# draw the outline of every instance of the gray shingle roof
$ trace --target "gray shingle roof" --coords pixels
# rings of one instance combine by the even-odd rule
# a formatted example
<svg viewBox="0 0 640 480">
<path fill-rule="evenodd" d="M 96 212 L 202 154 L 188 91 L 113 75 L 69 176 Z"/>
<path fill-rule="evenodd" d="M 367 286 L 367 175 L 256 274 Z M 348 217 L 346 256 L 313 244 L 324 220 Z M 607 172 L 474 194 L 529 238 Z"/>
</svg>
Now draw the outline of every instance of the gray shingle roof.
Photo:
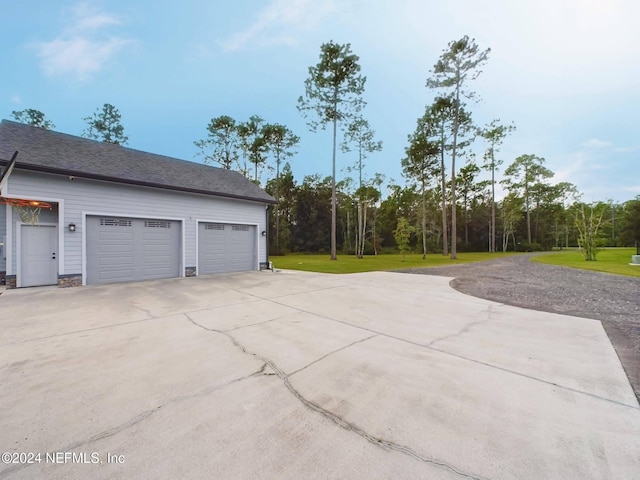
<svg viewBox="0 0 640 480">
<path fill-rule="evenodd" d="M 0 163 L 6 165 L 14 152 L 19 151 L 15 169 L 21 169 L 54 173 L 183 191 L 252 200 L 268 203 L 275 203 L 274 199 L 263 190 L 239 173 L 194 162 L 177 159 L 43 129 L 2 119 L 0 126 Z"/>
</svg>

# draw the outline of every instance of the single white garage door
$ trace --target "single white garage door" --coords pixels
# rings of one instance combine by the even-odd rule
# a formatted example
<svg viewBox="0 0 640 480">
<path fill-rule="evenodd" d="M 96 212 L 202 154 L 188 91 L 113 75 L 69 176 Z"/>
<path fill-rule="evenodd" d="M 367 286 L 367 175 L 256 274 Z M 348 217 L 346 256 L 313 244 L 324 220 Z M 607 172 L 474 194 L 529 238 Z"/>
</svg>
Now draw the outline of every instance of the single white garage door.
<svg viewBox="0 0 640 480">
<path fill-rule="evenodd" d="M 198 226 L 198 260 L 197 273 L 200 275 L 233 272 L 238 272 L 256 270 L 256 253 L 255 242 L 256 226 L 219 223 L 209 223 L 201 222 Z"/>
<path fill-rule="evenodd" d="M 180 276 L 180 252 L 181 222 L 170 220 L 126 218 L 119 217 L 87 216 L 87 237 L 86 241 L 87 269 L 87 284 L 99 284 L 176 277 Z"/>
</svg>

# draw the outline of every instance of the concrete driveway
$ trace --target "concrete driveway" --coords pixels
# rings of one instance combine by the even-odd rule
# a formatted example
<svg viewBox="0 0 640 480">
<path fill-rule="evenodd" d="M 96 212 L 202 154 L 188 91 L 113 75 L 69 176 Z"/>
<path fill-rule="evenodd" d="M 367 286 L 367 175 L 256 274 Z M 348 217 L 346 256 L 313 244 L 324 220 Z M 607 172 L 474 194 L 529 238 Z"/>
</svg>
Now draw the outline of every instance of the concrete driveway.
<svg viewBox="0 0 640 480">
<path fill-rule="evenodd" d="M 0 451 L 7 452 L 0 467 L 0 478 L 372 479 L 387 478 L 464 479 L 625 479 L 640 477 L 640 409 L 614 351 L 599 321 L 520 309 L 464 295 L 448 287 L 449 278 L 376 272 L 341 276 L 285 271 L 263 272 L 68 289 L 47 288 L 6 291 L 0 298 Z"/>
</svg>

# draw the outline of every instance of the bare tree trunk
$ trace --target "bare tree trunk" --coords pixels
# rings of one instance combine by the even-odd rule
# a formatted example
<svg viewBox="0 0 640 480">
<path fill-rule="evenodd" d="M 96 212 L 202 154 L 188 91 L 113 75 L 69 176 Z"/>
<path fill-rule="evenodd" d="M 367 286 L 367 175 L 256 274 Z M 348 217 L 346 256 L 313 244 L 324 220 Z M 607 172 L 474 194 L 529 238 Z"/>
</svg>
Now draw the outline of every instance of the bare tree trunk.
<svg viewBox="0 0 640 480">
<path fill-rule="evenodd" d="M 347 210 L 347 217 L 346 222 L 347 220 L 346 233 L 346 252 L 350 251 L 351 247 L 350 217 L 351 208 L 350 206 Z"/>
<path fill-rule="evenodd" d="M 280 208 L 279 201 L 280 203 L 279 190 L 279 175 L 280 159 L 276 157 L 276 167 L 277 171 L 276 176 L 276 199 L 278 202 L 276 205 L 276 249 L 280 255 L 279 239 L 280 237 L 279 220 L 279 212 Z"/>
<path fill-rule="evenodd" d="M 337 207 L 336 202 L 336 144 L 337 124 L 337 120 L 333 119 L 333 142 L 332 165 L 332 188 L 331 211 L 331 260 L 337 260 L 337 252 L 336 229 L 337 218 L 336 211 Z"/>
<path fill-rule="evenodd" d="M 363 206 L 362 201 L 359 197 L 357 207 L 357 216 L 356 239 L 356 258 L 362 258 L 361 252 L 362 234 L 362 218 L 363 214 L 362 209 Z"/>
<path fill-rule="evenodd" d="M 354 227 L 354 254 L 357 258 L 358 256 L 359 234 L 360 211 L 360 204 L 358 199 L 356 202 L 356 215 Z"/>
<path fill-rule="evenodd" d="M 530 211 L 529 199 L 528 178 L 529 178 L 528 173 L 528 169 L 525 165 L 524 184 L 525 207 L 526 211 L 527 235 L 528 243 L 531 244 L 532 240 L 531 232 Z"/>
<path fill-rule="evenodd" d="M 491 174 L 492 195 L 491 206 L 490 246 L 489 251 L 494 253 L 496 250 L 496 219 L 495 196 L 495 166 L 493 148 L 491 154 L 492 155 Z"/>
<path fill-rule="evenodd" d="M 373 214 L 372 233 L 372 241 L 374 253 L 377 257 L 377 248 L 376 229 L 377 209 L 378 208 L 374 206 Z"/>
<path fill-rule="evenodd" d="M 441 134 L 441 179 L 442 199 L 441 203 L 442 209 L 442 222 L 443 256 L 448 256 L 448 239 L 447 232 L 448 226 L 446 206 L 446 179 L 444 159 L 444 127 L 442 127 Z"/>
<path fill-rule="evenodd" d="M 536 208 L 535 223 L 533 235 L 533 239 L 535 239 L 539 244 L 539 237 L 538 233 L 539 219 L 540 206 L 539 201 L 536 201 Z"/>
<path fill-rule="evenodd" d="M 426 237 L 427 239 L 426 230 L 426 195 L 425 182 L 422 178 L 422 235 L 423 251 L 423 255 L 422 260 L 426 259 L 427 250 L 426 243 Z"/>
<path fill-rule="evenodd" d="M 366 234 L 367 212 L 367 201 L 366 199 L 364 203 L 363 201 L 362 211 L 363 209 L 362 218 L 362 222 L 361 243 L 361 247 L 360 258 L 363 258 L 365 250 Z"/>
<path fill-rule="evenodd" d="M 455 164 L 457 149 L 457 141 L 459 126 L 460 104 L 460 85 L 458 79 L 458 83 L 456 86 L 456 102 L 454 112 L 453 139 L 452 153 L 451 166 L 452 164 L 451 179 L 451 204 L 452 208 L 451 217 L 451 259 L 457 259 L 457 219 L 456 196 L 456 173 Z"/>
<path fill-rule="evenodd" d="M 489 236 L 489 237 L 487 240 L 487 250 L 491 251 L 491 218 L 489 218 L 489 224 L 487 227 L 487 232 Z"/>
<path fill-rule="evenodd" d="M 528 243 L 531 244 L 531 237 L 532 239 L 531 233 L 530 212 L 528 199 L 525 199 L 526 205 L 526 215 L 527 229 L 527 233 Z"/>
<path fill-rule="evenodd" d="M 464 197 L 464 211 L 465 231 L 465 245 L 468 245 L 468 208 L 467 204 L 468 200 L 467 196 L 467 192 L 465 190 Z"/>
</svg>

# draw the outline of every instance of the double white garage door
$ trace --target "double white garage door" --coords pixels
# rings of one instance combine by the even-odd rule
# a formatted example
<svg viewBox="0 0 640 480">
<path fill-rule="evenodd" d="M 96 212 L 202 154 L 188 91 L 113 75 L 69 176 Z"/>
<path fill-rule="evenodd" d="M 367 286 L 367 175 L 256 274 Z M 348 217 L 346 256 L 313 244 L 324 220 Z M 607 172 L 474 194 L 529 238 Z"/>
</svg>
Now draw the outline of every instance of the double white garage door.
<svg viewBox="0 0 640 480">
<path fill-rule="evenodd" d="M 87 284 L 100 284 L 176 277 L 180 276 L 181 262 L 182 222 L 173 220 L 151 219 L 93 216 L 87 216 L 86 256 L 87 260 Z M 198 260 L 197 271 L 199 275 L 206 274 L 255 270 L 255 226 L 225 224 L 219 223 L 198 223 Z"/>
</svg>

